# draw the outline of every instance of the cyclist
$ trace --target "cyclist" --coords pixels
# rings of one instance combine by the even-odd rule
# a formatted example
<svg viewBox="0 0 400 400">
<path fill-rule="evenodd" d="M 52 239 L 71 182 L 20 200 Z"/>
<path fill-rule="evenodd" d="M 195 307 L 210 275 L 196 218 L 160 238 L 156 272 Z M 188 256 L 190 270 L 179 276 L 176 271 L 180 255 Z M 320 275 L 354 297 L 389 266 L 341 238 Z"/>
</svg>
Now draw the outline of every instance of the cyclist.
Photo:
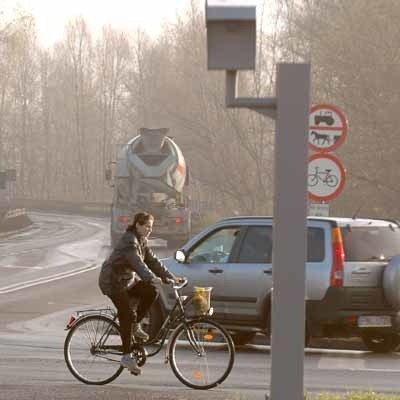
<svg viewBox="0 0 400 400">
<path fill-rule="evenodd" d="M 151 214 L 143 212 L 135 214 L 132 225 L 130 224 L 110 255 L 103 263 L 99 278 L 99 286 L 103 294 L 107 295 L 112 301 L 117 309 L 120 325 L 123 353 L 121 360 L 121 365 L 135 375 L 142 373 L 136 361 L 131 352 L 132 336 L 143 341 L 148 340 L 149 336 L 141 329 L 140 322 L 159 295 L 159 286 L 160 282 L 169 283 L 180 282 L 180 278 L 175 277 L 154 254 L 147 244 L 147 239 L 152 231 L 154 218 Z M 136 312 L 132 306 L 132 298 L 136 298 L 137 304 Z"/>
</svg>

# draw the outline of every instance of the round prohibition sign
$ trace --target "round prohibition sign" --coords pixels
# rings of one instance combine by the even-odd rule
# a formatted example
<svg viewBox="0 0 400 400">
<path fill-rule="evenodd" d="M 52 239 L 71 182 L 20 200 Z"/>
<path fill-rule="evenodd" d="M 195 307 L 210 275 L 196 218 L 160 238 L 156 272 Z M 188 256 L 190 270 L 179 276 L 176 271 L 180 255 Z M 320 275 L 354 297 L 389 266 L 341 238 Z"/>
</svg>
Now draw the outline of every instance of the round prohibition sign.
<svg viewBox="0 0 400 400">
<path fill-rule="evenodd" d="M 317 152 L 330 152 L 338 148 L 345 140 L 347 132 L 347 121 L 342 111 L 338 107 L 325 104 L 311 106 L 309 117 L 309 134 L 308 141 L 310 149 Z"/>
<path fill-rule="evenodd" d="M 339 159 L 335 156 L 331 154 L 314 154 L 308 158 L 308 194 L 310 199 L 314 201 L 329 201 L 337 197 L 342 192 L 346 177 L 346 173 L 344 168 Z"/>
</svg>

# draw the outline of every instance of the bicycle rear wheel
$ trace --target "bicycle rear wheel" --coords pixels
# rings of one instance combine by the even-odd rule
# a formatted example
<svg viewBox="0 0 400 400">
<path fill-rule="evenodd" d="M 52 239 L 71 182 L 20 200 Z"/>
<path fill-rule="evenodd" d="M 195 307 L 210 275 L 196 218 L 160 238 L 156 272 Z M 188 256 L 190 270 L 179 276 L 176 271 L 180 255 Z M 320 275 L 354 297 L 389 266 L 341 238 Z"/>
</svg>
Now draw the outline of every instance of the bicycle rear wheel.
<svg viewBox="0 0 400 400">
<path fill-rule="evenodd" d="M 172 370 L 178 379 L 187 386 L 196 389 L 209 389 L 218 385 L 224 381 L 230 373 L 233 366 L 235 353 L 234 345 L 231 337 L 227 331 L 221 326 L 213 321 L 205 319 L 191 320 L 186 324 L 181 324 L 173 333 L 170 339 L 169 350 L 169 358 Z"/>
<path fill-rule="evenodd" d="M 93 315 L 84 317 L 75 324 L 68 333 L 64 345 L 64 357 L 69 370 L 80 381 L 87 384 L 101 385 L 109 383 L 118 377 L 124 368 L 120 366 L 120 361 L 122 353 L 122 342 L 119 327 L 115 322 L 108 317 L 101 315 Z"/>
</svg>

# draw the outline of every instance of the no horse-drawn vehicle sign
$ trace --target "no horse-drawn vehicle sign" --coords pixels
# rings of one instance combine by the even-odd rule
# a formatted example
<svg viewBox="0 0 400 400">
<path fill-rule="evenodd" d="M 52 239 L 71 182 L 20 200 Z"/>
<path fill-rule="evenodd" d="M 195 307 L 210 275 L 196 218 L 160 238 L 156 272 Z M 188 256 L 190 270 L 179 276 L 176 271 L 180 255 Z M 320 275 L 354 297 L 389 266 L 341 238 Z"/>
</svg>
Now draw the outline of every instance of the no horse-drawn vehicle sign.
<svg viewBox="0 0 400 400">
<path fill-rule="evenodd" d="M 344 142 L 347 132 L 347 124 L 346 119 L 342 111 L 338 107 L 324 104 L 322 104 L 311 107 L 309 117 L 309 147 L 316 152 L 329 152 L 334 150 L 340 146 Z"/>
</svg>

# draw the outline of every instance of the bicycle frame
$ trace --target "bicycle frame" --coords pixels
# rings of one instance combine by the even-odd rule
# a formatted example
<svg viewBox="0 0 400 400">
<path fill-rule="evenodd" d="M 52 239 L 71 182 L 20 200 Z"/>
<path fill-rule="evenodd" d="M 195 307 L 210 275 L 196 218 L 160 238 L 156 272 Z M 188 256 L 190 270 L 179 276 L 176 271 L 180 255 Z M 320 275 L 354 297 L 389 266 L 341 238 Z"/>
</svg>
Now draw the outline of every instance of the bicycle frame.
<svg viewBox="0 0 400 400">
<path fill-rule="evenodd" d="M 133 345 L 130 350 L 138 368 L 144 366 L 148 357 L 158 354 L 165 343 L 165 363 L 169 364 L 176 377 L 185 385 L 194 389 L 209 389 L 217 386 L 224 381 L 232 370 L 235 356 L 234 344 L 228 331 L 215 321 L 210 320 L 208 316 L 212 314 L 209 295 L 202 301 L 198 301 L 200 291 L 196 291 L 187 295 L 180 295 L 180 290 L 187 285 L 187 279 L 180 284 L 174 284 L 175 303 L 163 322 L 154 339 L 143 343 L 132 336 Z M 121 356 L 123 352 L 123 347 L 118 318 L 116 309 L 109 308 L 80 310 L 73 314 L 67 325 L 68 333 L 64 343 L 64 358 L 71 373 L 80 381 L 86 384 L 102 385 L 112 382 L 123 372 L 125 366 L 121 364 Z M 206 313 L 205 303 L 209 309 Z M 161 321 L 157 321 L 159 327 Z"/>
<path fill-rule="evenodd" d="M 212 314 L 212 307 L 204 316 L 200 316 L 193 318 L 189 318 L 185 316 L 185 307 L 192 299 L 193 295 L 185 296 L 181 296 L 179 291 L 188 284 L 186 279 L 182 284 L 173 286 L 175 298 L 175 303 L 172 309 L 168 314 L 165 320 L 161 326 L 158 333 L 154 339 L 149 342 L 143 343 L 134 342 L 132 346 L 132 351 L 144 349 L 146 357 L 151 357 L 159 353 L 163 346 L 170 330 L 182 324 L 187 328 L 189 321 L 196 320 L 200 320 L 204 317 Z M 71 329 L 76 323 L 84 318 L 97 315 L 101 315 L 118 324 L 118 316 L 116 311 L 109 306 L 107 308 L 99 309 L 90 309 L 80 310 L 71 315 L 65 330 Z M 94 347 L 100 352 L 108 352 L 108 354 L 122 354 L 122 350 L 121 346 L 105 346 L 104 344 L 111 333 L 113 326 L 110 324 L 109 328 L 103 333 Z M 202 351 L 197 346 L 195 338 L 192 337 L 193 333 L 191 330 L 187 329 L 188 335 L 188 340 L 193 349 L 201 356 Z M 153 345 L 157 346 L 154 350 L 148 352 L 146 348 Z M 168 363 L 168 351 L 169 347 L 167 345 L 165 358 Z M 98 356 L 108 359 L 105 355 Z M 109 359 L 111 362 L 116 360 Z"/>
<path fill-rule="evenodd" d="M 155 338 L 151 341 L 143 344 L 145 348 L 150 345 L 157 345 L 157 347 L 154 351 L 147 354 L 148 357 L 151 357 L 159 353 L 163 346 L 166 340 L 168 333 L 174 326 L 178 326 L 182 323 L 187 327 L 189 322 L 195 318 L 187 318 L 185 315 L 185 307 L 192 299 L 193 295 L 187 296 L 180 296 L 179 290 L 186 286 L 187 282 L 186 280 L 182 285 L 173 286 L 175 298 L 175 303 L 172 309 L 168 314 L 159 331 Z M 195 349 L 198 354 L 201 354 L 201 351 L 194 346 L 195 340 L 190 337 L 191 331 L 188 336 L 188 338 L 190 343 Z M 168 346 L 166 352 L 166 362 L 168 362 Z M 203 317 L 197 317 L 194 319 L 200 319 Z M 209 315 L 210 309 L 206 315 Z"/>
</svg>

